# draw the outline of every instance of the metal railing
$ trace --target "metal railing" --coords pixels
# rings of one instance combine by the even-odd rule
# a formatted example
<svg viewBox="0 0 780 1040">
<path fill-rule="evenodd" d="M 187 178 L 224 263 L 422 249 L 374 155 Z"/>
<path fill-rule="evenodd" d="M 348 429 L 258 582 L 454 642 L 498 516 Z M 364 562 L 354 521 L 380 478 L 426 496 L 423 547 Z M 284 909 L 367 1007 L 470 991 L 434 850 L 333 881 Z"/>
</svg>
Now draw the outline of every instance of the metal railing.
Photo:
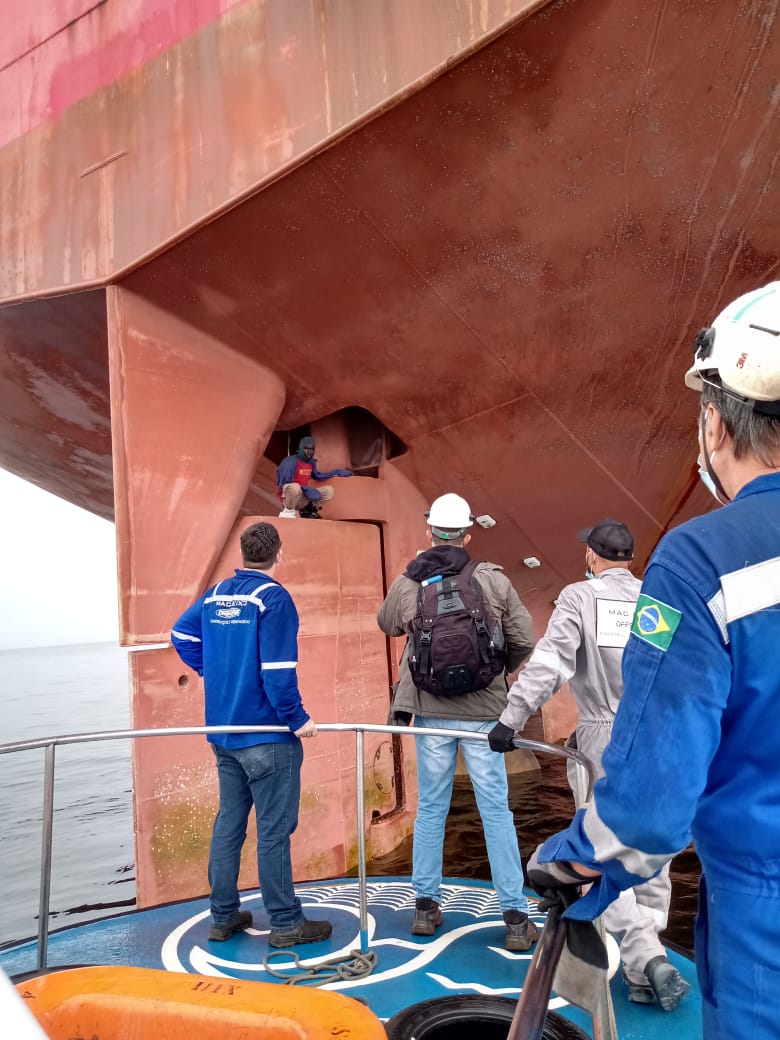
<svg viewBox="0 0 780 1040">
<path fill-rule="evenodd" d="M 47 968 L 51 879 L 55 769 L 55 751 L 58 746 L 116 740 L 162 737 L 282 732 L 289 733 L 289 728 L 277 726 L 205 726 L 153 729 L 119 730 L 65 735 L 0 744 L 0 755 L 38 749 L 45 750 L 41 854 L 37 948 L 37 967 L 41 972 Z M 487 741 L 487 734 L 456 730 L 427 728 L 423 729 L 395 725 L 331 723 L 317 725 L 318 733 L 333 732 L 354 732 L 356 741 L 356 812 L 360 937 L 360 951 L 365 954 L 368 949 L 367 871 L 364 829 L 365 807 L 365 788 L 364 735 L 368 733 L 396 734 L 411 736 L 446 736 L 464 740 Z M 567 758 L 583 766 L 587 776 L 586 800 L 590 800 L 595 779 L 595 769 L 590 760 L 578 750 L 516 737 L 514 747 Z"/>
</svg>

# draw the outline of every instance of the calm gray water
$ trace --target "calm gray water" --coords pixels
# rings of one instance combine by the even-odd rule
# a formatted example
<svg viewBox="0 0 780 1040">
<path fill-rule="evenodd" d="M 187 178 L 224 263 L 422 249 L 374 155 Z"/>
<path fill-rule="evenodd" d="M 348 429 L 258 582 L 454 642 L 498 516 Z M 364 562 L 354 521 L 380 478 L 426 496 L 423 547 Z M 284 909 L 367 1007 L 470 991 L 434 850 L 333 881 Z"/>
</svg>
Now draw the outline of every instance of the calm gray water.
<svg viewBox="0 0 780 1040">
<path fill-rule="evenodd" d="M 56 928 L 116 912 L 134 904 L 135 880 L 129 742 L 114 741 L 57 749 L 51 909 L 51 927 Z M 130 728 L 127 652 L 108 643 L 0 652 L 0 695 L 3 707 L 2 742 L 70 733 Z M 0 912 L 0 943 L 35 935 L 37 927 L 43 764 L 43 750 L 0 756 Z M 510 798 L 525 861 L 541 840 L 568 824 L 573 808 L 563 761 L 543 755 L 541 772 L 510 777 Z M 490 879 L 481 825 L 468 778 L 457 778 L 446 832 L 444 870 L 449 875 Z M 690 849 L 673 861 L 673 904 L 666 939 L 690 951 L 699 865 Z M 411 842 L 410 838 L 394 852 L 370 864 L 370 873 L 391 875 L 411 873 Z"/>
<path fill-rule="evenodd" d="M 54 928 L 106 915 L 116 903 L 134 903 L 135 883 L 129 741 L 57 748 L 50 925 Z M 111 644 L 95 644 L 0 651 L 0 701 L 2 709 L 2 743 L 46 736 L 129 727 L 129 705 L 127 652 Z M 0 943 L 36 934 L 41 851 L 39 842 L 42 811 L 44 751 L 35 750 L 0 756 L 0 936 Z"/>
</svg>

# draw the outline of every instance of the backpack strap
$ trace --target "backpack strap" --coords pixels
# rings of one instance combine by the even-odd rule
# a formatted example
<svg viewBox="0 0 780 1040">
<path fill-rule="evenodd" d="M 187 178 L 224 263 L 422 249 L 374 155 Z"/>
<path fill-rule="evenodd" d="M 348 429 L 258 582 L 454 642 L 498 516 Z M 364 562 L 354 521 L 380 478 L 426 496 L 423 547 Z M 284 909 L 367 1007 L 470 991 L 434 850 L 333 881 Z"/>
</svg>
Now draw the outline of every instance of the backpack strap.
<svg viewBox="0 0 780 1040">
<path fill-rule="evenodd" d="M 489 664 L 491 660 L 490 652 L 494 650 L 493 640 L 487 628 L 484 612 L 481 616 L 474 619 L 480 656 L 484 664 Z M 485 607 L 484 592 L 474 574 L 480 561 L 470 560 L 461 573 L 467 575 L 470 586 Z"/>
<path fill-rule="evenodd" d="M 420 634 L 419 647 L 420 651 L 419 670 L 423 675 L 427 675 L 430 669 L 430 656 L 433 632 L 431 623 L 426 624 L 425 605 L 425 588 L 432 583 L 430 579 L 419 584 L 417 601 L 418 613 L 420 620 Z M 442 580 L 439 575 L 438 581 Z"/>
<path fill-rule="evenodd" d="M 482 596 L 484 595 L 480 586 L 475 577 L 475 573 L 480 561 L 476 561 L 471 559 L 463 569 L 461 573 L 466 576 L 472 588 Z"/>
<path fill-rule="evenodd" d="M 437 593 L 437 614 L 441 616 L 463 608 L 464 604 L 460 592 L 460 588 L 458 584 L 459 575 L 451 575 L 442 579 L 440 587 Z"/>
</svg>

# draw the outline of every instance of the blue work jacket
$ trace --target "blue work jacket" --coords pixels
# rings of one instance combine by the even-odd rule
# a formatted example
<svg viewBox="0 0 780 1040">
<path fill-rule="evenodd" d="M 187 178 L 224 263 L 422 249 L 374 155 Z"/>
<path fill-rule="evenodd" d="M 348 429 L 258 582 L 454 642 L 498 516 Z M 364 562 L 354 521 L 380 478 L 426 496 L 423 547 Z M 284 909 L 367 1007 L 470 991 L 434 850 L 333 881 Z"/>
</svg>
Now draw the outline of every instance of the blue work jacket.
<svg viewBox="0 0 780 1040">
<path fill-rule="evenodd" d="M 296 739 L 293 734 L 310 719 L 303 706 L 297 680 L 297 654 L 298 614 L 291 597 L 284 587 L 261 571 L 249 569 L 237 569 L 233 578 L 221 582 L 207 591 L 176 621 L 171 634 L 173 645 L 182 660 L 205 679 L 205 725 L 283 725 L 293 732 L 285 733 L 208 735 L 208 741 L 230 748 L 245 747 L 265 742 L 282 742 Z"/>
<path fill-rule="evenodd" d="M 603 763 L 607 775 L 597 783 L 591 806 L 578 812 L 568 830 L 549 838 L 540 851 L 539 861 L 574 860 L 600 870 L 603 877 L 566 914 L 581 918 L 594 918 L 622 891 L 653 875 L 693 838 L 706 875 L 780 873 L 780 473 L 752 479 L 729 505 L 673 529 L 659 543 L 646 572 L 623 661 L 624 693 Z"/>
</svg>

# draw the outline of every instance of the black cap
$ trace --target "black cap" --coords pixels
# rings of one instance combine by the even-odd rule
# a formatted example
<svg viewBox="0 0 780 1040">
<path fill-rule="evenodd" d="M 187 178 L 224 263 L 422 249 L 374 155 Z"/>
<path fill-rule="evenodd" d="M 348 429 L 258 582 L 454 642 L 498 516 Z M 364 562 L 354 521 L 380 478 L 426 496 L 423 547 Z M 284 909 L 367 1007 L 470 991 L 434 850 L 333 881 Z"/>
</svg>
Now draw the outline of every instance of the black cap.
<svg viewBox="0 0 780 1040">
<path fill-rule="evenodd" d="M 633 559 L 634 547 L 634 540 L 627 526 L 623 523 L 608 517 L 592 527 L 581 530 L 578 536 L 580 542 L 586 543 L 598 556 L 611 561 L 629 561 Z"/>
</svg>

